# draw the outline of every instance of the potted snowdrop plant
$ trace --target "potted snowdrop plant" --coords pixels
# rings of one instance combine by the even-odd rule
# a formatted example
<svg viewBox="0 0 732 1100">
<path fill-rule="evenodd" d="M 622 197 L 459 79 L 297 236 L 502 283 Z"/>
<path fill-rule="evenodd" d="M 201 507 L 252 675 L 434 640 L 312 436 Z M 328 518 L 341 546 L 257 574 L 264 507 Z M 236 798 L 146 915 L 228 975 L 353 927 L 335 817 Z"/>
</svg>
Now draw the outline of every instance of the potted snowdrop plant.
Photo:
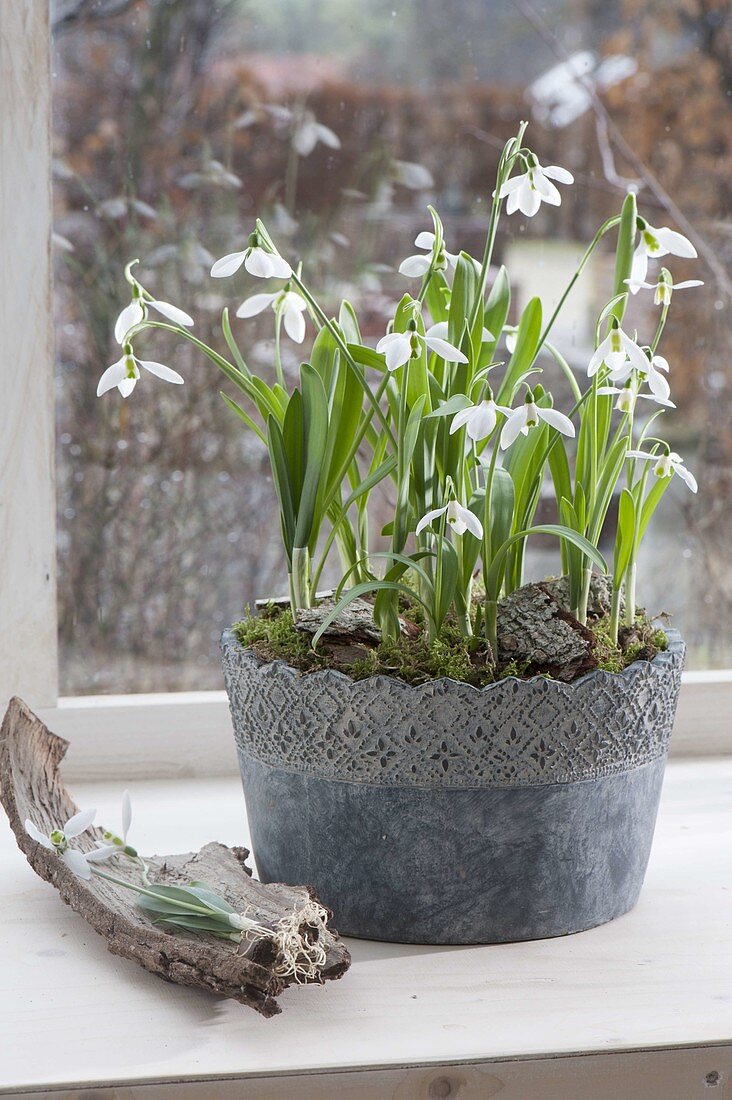
<svg viewBox="0 0 732 1100">
<path fill-rule="evenodd" d="M 409 284 L 383 336 L 367 343 L 350 302 L 332 312 L 318 301 L 302 263 L 285 259 L 260 220 L 241 249 L 215 262 L 211 275 L 227 279 L 241 270 L 271 282 L 235 310 L 240 319 L 273 310 L 275 360 L 270 378 L 252 373 L 225 309 L 220 349 L 197 340 L 189 315 L 152 297 L 129 265 L 124 273 L 132 295 L 116 326 L 123 357 L 105 372 L 98 387 L 128 396 L 144 369 L 176 383 L 176 373 L 136 356 L 146 329 L 164 330 L 194 344 L 231 384 L 224 403 L 269 452 L 288 573 L 287 593 L 225 631 L 221 647 L 257 865 L 263 880 L 311 881 L 345 933 L 401 941 L 444 943 L 494 942 L 564 934 L 593 926 L 627 911 L 638 897 L 647 863 L 683 659 L 680 637 L 655 627 L 637 603 L 636 564 L 644 536 L 660 500 L 677 477 L 695 492 L 694 476 L 658 432 L 659 418 L 672 406 L 669 364 L 658 351 L 674 293 L 699 281 L 674 282 L 669 268 L 654 266 L 659 257 L 696 255 L 687 238 L 642 219 L 632 193 L 596 233 L 549 317 L 536 297 L 512 319 L 509 273 L 492 262 L 502 212 L 532 217 L 543 203 L 556 207 L 573 178 L 565 168 L 539 165 L 522 127 L 502 149 L 481 258 L 449 251 L 437 210 L 399 270 Z M 554 323 L 592 255 L 607 238 L 615 247 L 614 286 L 595 323 L 595 352 L 572 367 L 553 339 Z M 525 582 L 526 545 L 539 536 L 553 541 L 561 560 L 561 577 Z M 658 317 L 647 332 L 650 298 L 638 332 L 627 314 L 636 294 L 652 290 Z M 281 363 L 282 333 L 298 345 L 313 337 L 295 377 Z M 373 532 L 373 517 L 389 498 L 390 517 Z M 546 495 L 554 504 L 550 523 L 536 518 Z"/>
</svg>

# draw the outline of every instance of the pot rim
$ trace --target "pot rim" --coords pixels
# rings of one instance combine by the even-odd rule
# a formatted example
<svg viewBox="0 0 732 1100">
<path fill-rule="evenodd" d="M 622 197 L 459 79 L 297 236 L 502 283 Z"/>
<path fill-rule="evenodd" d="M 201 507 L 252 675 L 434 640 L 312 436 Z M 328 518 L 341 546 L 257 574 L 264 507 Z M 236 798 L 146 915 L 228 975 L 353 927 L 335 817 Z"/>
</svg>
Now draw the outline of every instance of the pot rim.
<svg viewBox="0 0 732 1100">
<path fill-rule="evenodd" d="M 513 683 L 527 686 L 541 683 L 571 694 L 595 678 L 599 686 L 632 681 L 641 672 L 662 674 L 669 665 L 672 672 L 679 659 L 683 661 L 685 644 L 678 630 L 672 629 L 665 630 L 668 641 L 667 649 L 659 652 L 651 660 L 637 659 L 618 673 L 602 669 L 594 669 L 571 681 L 564 681 L 542 675 L 527 677 L 507 676 L 480 687 L 446 676 L 432 679 L 418 685 L 410 684 L 400 678 L 381 673 L 357 680 L 338 669 L 327 668 L 304 672 L 290 665 L 282 658 L 266 661 L 258 657 L 255 652 L 238 641 L 232 627 L 227 627 L 221 634 L 221 650 L 234 648 L 249 659 L 250 664 L 264 675 L 272 676 L 281 674 L 292 678 L 314 680 L 323 679 L 347 684 L 363 690 L 366 685 L 420 693 L 439 693 L 447 687 L 459 689 L 482 696 Z"/>
</svg>

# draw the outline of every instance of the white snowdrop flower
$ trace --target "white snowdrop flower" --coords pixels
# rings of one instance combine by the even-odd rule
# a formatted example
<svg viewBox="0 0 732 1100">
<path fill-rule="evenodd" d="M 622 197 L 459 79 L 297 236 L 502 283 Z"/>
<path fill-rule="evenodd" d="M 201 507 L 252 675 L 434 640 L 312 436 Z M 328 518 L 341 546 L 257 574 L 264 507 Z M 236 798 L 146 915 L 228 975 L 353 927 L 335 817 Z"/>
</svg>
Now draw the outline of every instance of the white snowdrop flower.
<svg viewBox="0 0 732 1100">
<path fill-rule="evenodd" d="M 136 383 L 141 376 L 140 367 L 162 379 L 175 384 L 183 384 L 184 380 L 182 376 L 172 369 L 158 362 L 142 360 L 135 356 L 131 345 L 127 344 L 123 349 L 124 353 L 120 359 L 106 369 L 99 380 L 97 388 L 97 396 L 101 396 L 116 386 L 123 398 L 129 396 L 135 388 Z"/>
<path fill-rule="evenodd" d="M 467 530 L 478 539 L 482 539 L 483 529 L 481 522 L 469 509 L 461 505 L 456 500 L 452 500 L 440 508 L 434 509 L 425 514 L 417 525 L 415 534 L 418 535 L 436 519 L 446 514 L 446 521 L 458 535 L 463 535 Z"/>
<path fill-rule="evenodd" d="M 628 359 L 634 368 L 641 371 L 647 370 L 648 361 L 640 346 L 625 333 L 616 321 L 609 333 L 599 345 L 590 360 L 587 370 L 588 376 L 593 377 L 604 362 L 611 372 L 622 371 Z"/>
<path fill-rule="evenodd" d="M 312 153 L 319 142 L 333 149 L 339 149 L 341 145 L 340 139 L 330 128 L 317 121 L 316 117 L 311 111 L 305 110 L 299 118 L 293 130 L 291 141 L 293 147 L 300 157 L 305 157 Z"/>
<path fill-rule="evenodd" d="M 574 426 L 568 417 L 554 409 L 537 406 L 534 401 L 533 395 L 530 390 L 523 405 L 512 411 L 502 429 L 500 440 L 500 449 L 506 449 L 512 445 L 520 434 L 527 434 L 530 429 L 538 426 L 540 421 L 543 421 L 564 435 L 574 438 L 575 432 Z"/>
<path fill-rule="evenodd" d="M 124 343 L 128 332 L 136 325 L 147 318 L 147 310 L 150 306 L 172 322 L 181 326 L 190 327 L 194 325 L 194 321 L 192 317 L 180 308 L 165 301 L 137 296 L 133 289 L 134 298 L 121 312 L 116 320 L 114 332 L 115 339 L 120 345 Z"/>
<path fill-rule="evenodd" d="M 652 454 L 639 450 L 630 450 L 626 453 L 626 457 L 632 458 L 644 461 L 654 461 L 653 473 L 660 478 L 670 477 L 675 473 L 679 475 L 692 492 L 696 493 L 698 489 L 698 484 L 692 473 L 684 466 L 680 455 L 667 449 L 662 455 Z"/>
<path fill-rule="evenodd" d="M 71 871 L 80 878 L 87 880 L 91 878 L 92 870 L 89 864 L 105 860 L 117 851 L 113 845 L 98 848 L 94 851 L 86 853 L 70 848 L 68 841 L 78 836 L 87 830 L 93 822 L 96 813 L 94 809 L 79 812 L 71 817 L 61 829 L 54 829 L 47 835 L 43 834 L 29 818 L 25 822 L 25 830 L 31 838 L 48 850 L 55 851 Z"/>
<path fill-rule="evenodd" d="M 250 235 L 247 246 L 244 250 L 226 255 L 214 262 L 210 272 L 211 276 L 218 278 L 228 277 L 236 273 L 243 264 L 250 274 L 263 278 L 279 278 L 286 279 L 291 277 L 292 269 L 289 263 L 277 253 L 271 252 L 262 247 L 260 243 L 259 235 L 255 232 Z"/>
<path fill-rule="evenodd" d="M 505 333 L 505 345 L 509 354 L 513 355 L 516 348 L 518 332 L 514 329 Z"/>
<path fill-rule="evenodd" d="M 570 172 L 557 165 L 542 167 L 533 153 L 526 161 L 526 171 L 505 181 L 501 187 L 498 198 L 507 198 L 506 210 L 509 215 L 519 210 L 527 216 L 532 217 L 538 212 L 542 202 L 556 206 L 561 205 L 561 195 L 552 180 L 568 185 L 574 183 L 574 178 Z"/>
<path fill-rule="evenodd" d="M 511 408 L 498 405 L 492 396 L 485 399 L 478 404 L 459 411 L 453 418 L 449 431 L 451 435 L 458 431 L 461 427 L 465 426 L 467 436 L 476 442 L 486 438 L 492 433 L 496 425 L 499 413 L 509 417 L 512 412 Z"/>
<path fill-rule="evenodd" d="M 448 252 L 443 245 L 435 256 L 435 233 L 430 231 L 421 231 L 415 239 L 415 246 L 426 251 L 425 255 L 416 254 L 403 260 L 399 267 L 399 272 L 407 277 L 415 278 L 424 276 L 433 263 L 436 271 L 455 268 L 459 256 Z"/>
<path fill-rule="evenodd" d="M 666 398 L 651 393 L 647 394 L 638 392 L 638 387 L 630 380 L 621 388 L 610 386 L 598 387 L 597 394 L 618 396 L 613 408 L 624 413 L 632 414 L 635 408 L 636 400 L 639 398 L 652 401 L 665 407 L 676 408 L 675 404 Z"/>
<path fill-rule="evenodd" d="M 139 298 L 133 298 L 133 300 L 125 307 L 120 312 L 115 323 L 114 336 L 117 343 L 122 344 L 128 331 L 143 320 L 145 315 L 143 307 Z"/>
<path fill-rule="evenodd" d="M 276 314 L 282 314 L 284 327 L 288 335 L 297 343 L 302 343 L 304 338 L 306 329 L 304 313 L 307 308 L 307 303 L 297 292 L 286 289 L 277 293 L 267 294 L 257 294 L 250 297 L 243 302 L 236 311 L 236 315 L 241 318 L 249 318 L 262 313 L 269 305 Z"/>
<path fill-rule="evenodd" d="M 392 332 L 381 338 L 376 347 L 377 351 L 382 352 L 385 356 L 387 368 L 391 371 L 398 369 L 412 358 L 417 358 L 420 354 L 422 344 L 448 362 L 467 363 L 468 359 L 460 350 L 443 338 L 440 334 L 443 330 L 439 323 L 426 330 L 424 336 L 415 329 L 400 333 Z"/>
<path fill-rule="evenodd" d="M 447 339 L 449 332 L 449 325 L 447 321 L 442 321 L 432 325 L 429 330 L 429 334 L 432 338 L 436 337 L 445 340 Z M 485 326 L 482 330 L 482 342 L 492 341 L 496 338 Z"/>
<path fill-rule="evenodd" d="M 654 304 L 664 306 L 670 305 L 672 294 L 679 290 L 703 286 L 703 280 L 686 280 L 679 283 L 674 283 L 670 280 L 662 277 L 655 284 L 644 281 L 634 283 L 629 279 L 625 281 L 634 295 L 640 289 L 654 290 Z"/>
<path fill-rule="evenodd" d="M 668 403 L 670 396 L 670 388 L 668 380 L 665 376 L 669 373 L 669 363 L 663 356 L 653 355 L 647 365 L 643 377 L 656 400 L 660 403 Z"/>
<path fill-rule="evenodd" d="M 434 186 L 434 179 L 429 169 L 424 165 L 412 162 L 397 160 L 393 162 L 393 176 L 395 181 L 411 190 L 426 190 Z"/>
<path fill-rule="evenodd" d="M 132 810 L 130 792 L 125 790 L 122 797 L 122 825 L 121 836 L 109 830 L 103 829 L 104 840 L 95 842 L 99 849 L 111 846 L 124 854 L 134 857 L 138 856 L 136 850 L 127 844 L 127 839 L 132 819 Z"/>
<path fill-rule="evenodd" d="M 610 371 L 609 378 L 613 381 L 624 382 L 630 378 L 635 369 L 640 381 L 645 381 L 654 397 L 660 404 L 669 404 L 670 390 L 669 382 L 665 376 L 670 370 L 668 362 L 663 356 L 654 355 L 650 358 L 644 354 L 645 365 L 636 367 L 629 359 L 620 367 Z"/>
<path fill-rule="evenodd" d="M 629 283 L 631 293 L 635 294 L 646 279 L 649 259 L 657 259 L 669 254 L 687 258 L 697 258 L 697 251 L 693 244 L 682 234 L 667 227 L 655 228 L 639 216 L 637 223 L 640 232 L 639 241 L 634 252 Z"/>
</svg>

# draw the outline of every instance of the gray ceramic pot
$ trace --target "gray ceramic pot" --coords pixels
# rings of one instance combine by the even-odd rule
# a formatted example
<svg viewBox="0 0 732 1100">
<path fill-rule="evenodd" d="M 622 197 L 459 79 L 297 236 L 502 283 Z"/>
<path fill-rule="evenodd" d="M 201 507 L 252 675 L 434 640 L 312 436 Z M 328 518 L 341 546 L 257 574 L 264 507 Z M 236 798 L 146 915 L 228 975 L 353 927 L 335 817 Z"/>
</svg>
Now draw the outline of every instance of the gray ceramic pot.
<svg viewBox="0 0 732 1100">
<path fill-rule="evenodd" d="M 676 632 L 669 632 L 670 648 L 650 662 L 638 661 L 619 674 L 595 671 L 570 684 L 541 678 L 504 680 L 480 690 L 445 678 L 416 688 L 382 675 L 358 682 L 331 670 L 302 675 L 283 662 L 262 663 L 227 631 L 222 640 L 224 674 L 231 707 L 257 868 L 262 880 L 311 884 L 334 912 L 334 924 L 343 934 L 401 942 L 445 944 L 504 942 L 557 936 L 590 928 L 627 912 L 637 901 L 648 861 L 683 663 L 684 645 Z"/>
</svg>

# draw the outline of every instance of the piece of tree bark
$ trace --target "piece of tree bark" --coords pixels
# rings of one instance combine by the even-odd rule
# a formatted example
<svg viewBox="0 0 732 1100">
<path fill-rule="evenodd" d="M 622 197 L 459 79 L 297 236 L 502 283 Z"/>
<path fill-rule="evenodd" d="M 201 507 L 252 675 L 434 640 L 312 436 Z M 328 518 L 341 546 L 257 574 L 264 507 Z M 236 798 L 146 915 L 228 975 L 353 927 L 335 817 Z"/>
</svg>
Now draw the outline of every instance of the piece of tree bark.
<svg viewBox="0 0 732 1100">
<path fill-rule="evenodd" d="M 589 616 L 598 618 L 610 613 L 612 601 L 612 576 L 592 573 L 590 581 L 587 611 Z M 569 578 L 564 576 L 551 580 L 543 581 L 542 586 L 559 604 L 566 611 L 571 611 Z M 625 612 L 625 598 L 621 595 L 620 604 L 620 614 Z"/>
<path fill-rule="evenodd" d="M 377 644 L 381 639 L 381 632 L 373 617 L 374 611 L 373 604 L 361 599 L 354 599 L 329 624 L 322 636 L 323 640 L 343 644 Z M 336 605 L 334 599 L 330 598 L 322 601 L 314 607 L 298 609 L 295 624 L 296 630 L 313 636 Z"/>
<path fill-rule="evenodd" d="M 94 875 L 89 882 L 76 877 L 54 851 L 42 847 L 25 832 L 24 822 L 29 818 L 44 834 L 63 825 L 78 810 L 60 780 L 58 769 L 69 743 L 51 733 L 19 698 L 10 701 L 0 733 L 0 798 L 19 846 L 38 875 L 56 887 L 63 899 L 105 938 L 110 952 L 132 960 L 166 980 L 207 990 L 246 1004 L 268 1017 L 281 1011 L 275 998 L 295 979 L 274 974 L 273 941 L 262 937 L 244 946 L 205 934 L 167 931 L 153 924 L 137 907 L 135 893 Z M 204 881 L 240 911 L 271 928 L 277 920 L 301 909 L 315 895 L 310 887 L 258 883 L 246 865 L 248 850 L 210 843 L 196 853 L 149 858 L 149 879 L 156 884 L 183 885 L 193 880 Z M 340 978 L 350 964 L 350 954 L 332 929 L 325 940 L 326 960 L 316 981 Z M 100 866 L 134 883 L 142 881 L 135 861 L 115 857 L 115 866 Z M 74 841 L 74 846 L 89 852 L 102 837 L 101 828 L 91 828 Z"/>
<path fill-rule="evenodd" d="M 497 618 L 498 657 L 501 664 L 515 661 L 532 674 L 546 673 L 557 679 L 569 681 L 581 674 L 597 667 L 594 635 L 556 601 L 543 584 L 526 584 L 499 602 Z"/>
</svg>

